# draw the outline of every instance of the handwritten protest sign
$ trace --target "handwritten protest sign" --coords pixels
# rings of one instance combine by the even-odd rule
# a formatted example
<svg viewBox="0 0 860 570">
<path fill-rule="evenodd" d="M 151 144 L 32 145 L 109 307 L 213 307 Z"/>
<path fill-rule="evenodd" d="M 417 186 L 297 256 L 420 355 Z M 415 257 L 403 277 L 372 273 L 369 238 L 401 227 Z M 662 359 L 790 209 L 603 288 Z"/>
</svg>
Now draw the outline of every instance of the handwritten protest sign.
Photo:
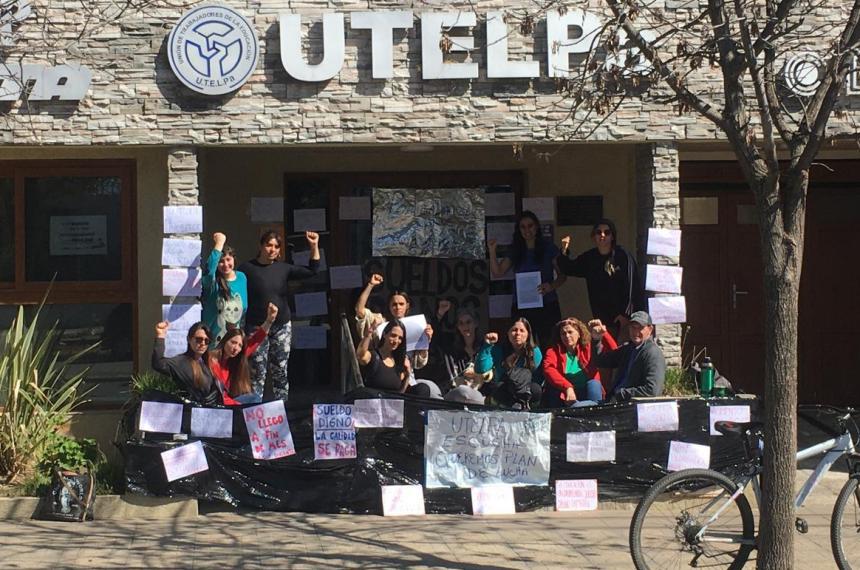
<svg viewBox="0 0 860 570">
<path fill-rule="evenodd" d="M 671 257 L 679 257 L 681 246 L 681 230 L 657 228 L 649 228 L 646 253 L 649 255 L 659 255 Z"/>
<path fill-rule="evenodd" d="M 320 460 L 352 458 L 357 457 L 355 433 L 353 419 L 353 406 L 341 404 L 314 404 L 313 409 L 314 445 L 315 459 Z"/>
<path fill-rule="evenodd" d="M 515 514 L 515 507 L 512 487 L 507 485 L 494 485 L 485 487 L 476 487 L 471 489 L 472 509 L 473 515 L 496 515 Z"/>
<path fill-rule="evenodd" d="M 676 471 L 693 468 L 708 469 L 710 465 L 710 446 L 695 444 L 678 441 L 671 441 L 667 467 L 667 471 Z"/>
<path fill-rule="evenodd" d="M 558 480 L 555 482 L 556 502 L 556 510 L 561 512 L 570 511 L 583 511 L 596 510 L 598 507 L 598 492 L 596 479 L 590 479 L 586 480 Z"/>
<path fill-rule="evenodd" d="M 200 441 L 195 442 L 165 451 L 160 454 L 168 482 L 172 481 L 204 471 L 208 470 L 208 465 L 202 445 Z"/>
<path fill-rule="evenodd" d="M 191 408 L 191 415 L 190 430 L 192 436 L 198 437 L 221 438 L 232 438 L 233 414 L 233 410 L 228 409 L 206 408 Z"/>
<path fill-rule="evenodd" d="M 616 436 L 615 431 L 600 431 L 602 432 L 567 433 L 567 462 L 611 462 L 616 460 Z"/>
<path fill-rule="evenodd" d="M 426 317 L 422 314 L 401 318 L 400 321 L 405 327 L 406 341 L 406 351 L 421 350 L 427 350 L 429 347 L 430 340 L 425 331 L 427 326 Z M 384 321 L 377 327 L 376 332 L 377 336 L 381 338 L 384 330 L 389 321 Z"/>
<path fill-rule="evenodd" d="M 637 431 L 643 432 L 677 431 L 679 427 L 678 407 L 675 401 L 668 402 L 657 402 L 641 403 L 636 405 L 637 421 Z"/>
<path fill-rule="evenodd" d="M 243 409 L 243 413 L 248 432 L 254 458 L 268 460 L 281 458 L 296 454 L 283 402 L 281 399 Z"/>
<path fill-rule="evenodd" d="M 404 421 L 404 401 L 400 399 L 358 399 L 354 401 L 354 426 L 357 428 L 402 428 Z"/>
<path fill-rule="evenodd" d="M 747 423 L 751 421 L 750 406 L 746 405 L 737 406 L 735 405 L 728 405 L 724 406 L 710 406 L 710 419 L 709 423 L 710 429 L 710 435 L 723 435 L 713 427 L 717 421 L 730 421 L 738 423 Z"/>
<path fill-rule="evenodd" d="M 382 494 L 383 516 L 394 516 L 425 515 L 425 508 L 423 490 L 422 485 L 389 485 L 381 487 Z"/>
<path fill-rule="evenodd" d="M 203 226 L 203 210 L 202 206 L 165 206 L 163 209 L 163 230 L 165 234 L 180 233 L 198 233 L 202 232 Z"/>
<path fill-rule="evenodd" d="M 181 433 L 181 426 L 183 409 L 183 405 L 178 403 L 171 403 L 148 401 L 143 401 L 141 404 L 138 428 L 140 431 L 166 433 Z"/>
<path fill-rule="evenodd" d="M 425 443 L 426 488 L 451 487 L 479 487 L 493 485 L 547 485 L 550 471 L 550 430 L 551 414 L 537 414 L 517 412 L 477 412 L 430 410 L 427 415 Z"/>
</svg>

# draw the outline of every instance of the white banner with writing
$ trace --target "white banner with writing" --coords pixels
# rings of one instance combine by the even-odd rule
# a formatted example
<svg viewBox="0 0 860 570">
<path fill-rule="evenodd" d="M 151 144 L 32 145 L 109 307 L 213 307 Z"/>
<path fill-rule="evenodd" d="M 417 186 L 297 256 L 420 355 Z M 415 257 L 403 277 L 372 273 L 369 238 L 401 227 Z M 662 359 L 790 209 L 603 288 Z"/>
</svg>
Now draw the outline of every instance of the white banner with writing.
<svg viewBox="0 0 860 570">
<path fill-rule="evenodd" d="M 430 410 L 428 414 L 425 441 L 426 488 L 455 487 L 467 488 L 494 485 L 547 485 L 550 471 L 550 432 L 551 414 L 497 411 L 484 412 Z"/>
</svg>

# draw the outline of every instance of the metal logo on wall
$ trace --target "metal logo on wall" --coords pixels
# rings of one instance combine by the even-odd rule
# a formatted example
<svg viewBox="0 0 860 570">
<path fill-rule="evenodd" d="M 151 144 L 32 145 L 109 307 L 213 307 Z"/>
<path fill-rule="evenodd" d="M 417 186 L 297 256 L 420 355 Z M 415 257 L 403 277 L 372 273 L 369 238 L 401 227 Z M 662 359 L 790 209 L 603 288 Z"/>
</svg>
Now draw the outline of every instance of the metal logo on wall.
<svg viewBox="0 0 860 570">
<path fill-rule="evenodd" d="M 196 8 L 184 14 L 170 33 L 168 41 L 168 53 L 170 65 L 177 78 L 188 88 L 205 95 L 223 95 L 237 90 L 245 83 L 256 68 L 259 52 L 256 30 L 246 18 L 230 8 L 218 5 L 204 5 Z"/>
<path fill-rule="evenodd" d="M 74 65 L 63 65 L 51 66 L 16 62 L 0 62 L 0 101 L 7 102 L 16 101 L 22 97 L 29 101 L 78 101 L 84 97 L 88 91 L 92 78 L 92 72 L 86 67 Z M 0 45 L 7 47 L 14 46 L 17 38 L 16 29 L 28 18 L 32 15 L 32 6 L 27 0 L 21 0 L 4 4 L 0 17 Z"/>
</svg>

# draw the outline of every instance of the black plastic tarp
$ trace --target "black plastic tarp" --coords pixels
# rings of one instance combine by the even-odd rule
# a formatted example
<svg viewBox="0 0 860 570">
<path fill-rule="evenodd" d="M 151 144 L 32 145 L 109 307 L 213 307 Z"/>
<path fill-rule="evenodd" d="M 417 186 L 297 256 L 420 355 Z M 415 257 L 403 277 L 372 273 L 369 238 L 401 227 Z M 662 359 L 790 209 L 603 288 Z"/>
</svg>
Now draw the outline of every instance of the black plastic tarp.
<svg viewBox="0 0 860 570">
<path fill-rule="evenodd" d="M 399 429 L 357 429 L 357 459 L 314 460 L 312 406 L 286 409 L 296 454 L 286 458 L 270 461 L 253 460 L 241 409 L 235 408 L 232 440 L 201 438 L 209 467 L 208 471 L 168 483 L 159 453 L 194 439 L 175 441 L 173 435 L 145 433 L 136 430 L 139 401 L 127 409 L 120 432 L 129 493 L 166 496 L 182 495 L 254 509 L 327 513 L 381 513 L 380 486 L 400 484 L 424 484 L 424 431 L 427 411 L 435 409 L 462 410 L 464 405 L 360 389 L 343 396 L 340 402 L 328 398 L 317 403 L 347 403 L 363 398 L 402 398 L 404 402 L 404 427 Z M 553 481 L 560 479 L 597 479 L 601 499 L 638 497 L 648 486 L 665 474 L 671 440 L 710 445 L 712 469 L 729 470 L 743 463 L 743 447 L 738 438 L 708 435 L 709 405 L 750 405 L 753 420 L 760 414 L 758 399 L 679 399 L 679 431 L 642 433 L 636 430 L 636 402 L 552 411 L 550 485 L 515 487 L 514 494 L 518 512 L 554 505 Z M 600 463 L 571 463 L 566 461 L 567 432 L 616 431 L 616 461 Z M 450 489 L 425 489 L 425 505 L 428 513 L 470 513 L 470 489 L 454 488 Z M 183 432 L 188 433 L 192 404 L 157 391 L 144 394 L 145 400 L 184 403 Z M 491 409 L 469 405 L 468 410 L 482 411 Z"/>
</svg>

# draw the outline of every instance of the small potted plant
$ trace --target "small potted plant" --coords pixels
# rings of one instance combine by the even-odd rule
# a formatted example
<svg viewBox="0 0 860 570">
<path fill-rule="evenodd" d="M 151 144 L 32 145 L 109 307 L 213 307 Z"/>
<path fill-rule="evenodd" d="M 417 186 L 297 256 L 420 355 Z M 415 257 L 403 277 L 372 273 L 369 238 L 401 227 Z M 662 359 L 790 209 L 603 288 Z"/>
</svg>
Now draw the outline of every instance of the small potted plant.
<svg viewBox="0 0 860 570">
<path fill-rule="evenodd" d="M 40 518 L 52 520 L 75 521 L 92 520 L 96 484 L 95 475 L 97 466 L 105 462 L 105 457 L 94 439 L 77 439 L 55 433 L 46 446 L 44 454 L 37 467 L 45 476 L 50 477 L 51 482 L 44 496 L 39 510 Z"/>
</svg>

